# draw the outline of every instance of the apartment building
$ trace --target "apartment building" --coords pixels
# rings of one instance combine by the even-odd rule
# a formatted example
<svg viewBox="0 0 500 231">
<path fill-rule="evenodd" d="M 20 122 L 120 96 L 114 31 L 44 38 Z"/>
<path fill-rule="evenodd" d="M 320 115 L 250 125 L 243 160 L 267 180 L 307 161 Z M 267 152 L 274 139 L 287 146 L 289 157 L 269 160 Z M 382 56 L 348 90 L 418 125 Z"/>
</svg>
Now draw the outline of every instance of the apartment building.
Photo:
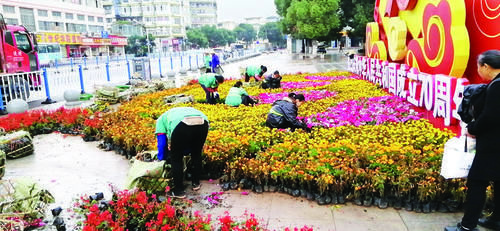
<svg viewBox="0 0 500 231">
<path fill-rule="evenodd" d="M 110 35 L 107 29 L 106 15 L 102 4 L 102 0 L 0 0 L 0 10 L 7 24 L 23 25 L 30 31 L 36 32 L 37 38 L 39 45 L 39 59 L 41 63 L 52 61 L 67 57 L 79 57 L 84 55 L 88 56 L 105 55 L 124 53 L 124 47 L 127 43 L 126 38 L 119 36 Z"/>
<path fill-rule="evenodd" d="M 189 0 L 190 16 L 190 27 L 197 28 L 206 25 L 217 25 L 217 4 L 216 0 Z"/>
<path fill-rule="evenodd" d="M 32 31 L 41 32 L 45 31 L 56 32 L 74 32 L 85 33 L 89 32 L 96 33 L 100 33 L 105 30 L 105 13 L 99 0 L 2 0 L 0 10 L 8 24 L 12 24 L 23 25 Z"/>
</svg>

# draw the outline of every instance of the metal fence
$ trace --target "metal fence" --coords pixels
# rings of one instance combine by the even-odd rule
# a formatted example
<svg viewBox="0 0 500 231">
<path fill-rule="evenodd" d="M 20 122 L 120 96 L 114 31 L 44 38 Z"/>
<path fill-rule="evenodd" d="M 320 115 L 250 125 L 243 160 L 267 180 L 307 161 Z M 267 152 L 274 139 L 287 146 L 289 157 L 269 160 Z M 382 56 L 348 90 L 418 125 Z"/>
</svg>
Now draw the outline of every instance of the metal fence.
<svg viewBox="0 0 500 231">
<path fill-rule="evenodd" d="M 204 58 L 202 54 L 196 53 L 187 53 L 173 56 L 154 55 L 148 58 L 134 59 L 130 59 L 126 57 L 118 61 L 106 60 L 102 63 L 99 59 L 92 63 L 86 62 L 72 62 L 71 65 L 63 65 L 56 67 L 44 68 L 40 71 L 21 73 L 0 75 L 0 109 L 4 110 L 4 105 L 15 99 L 22 99 L 28 102 L 46 99 L 48 103 L 52 101 L 52 98 L 61 98 L 66 90 L 72 89 L 81 91 L 83 93 L 93 93 L 100 86 L 107 84 L 125 84 L 129 82 L 132 77 L 142 75 L 136 67 L 137 63 L 147 62 L 148 65 L 142 66 L 142 68 L 148 68 L 149 78 L 154 77 L 166 77 L 168 72 L 178 72 L 182 70 L 189 71 L 187 70 L 195 71 L 204 66 Z M 227 58 L 220 58 L 222 64 L 234 60 L 241 60 L 242 58 L 254 56 L 255 52 L 247 51 L 240 56 Z"/>
</svg>

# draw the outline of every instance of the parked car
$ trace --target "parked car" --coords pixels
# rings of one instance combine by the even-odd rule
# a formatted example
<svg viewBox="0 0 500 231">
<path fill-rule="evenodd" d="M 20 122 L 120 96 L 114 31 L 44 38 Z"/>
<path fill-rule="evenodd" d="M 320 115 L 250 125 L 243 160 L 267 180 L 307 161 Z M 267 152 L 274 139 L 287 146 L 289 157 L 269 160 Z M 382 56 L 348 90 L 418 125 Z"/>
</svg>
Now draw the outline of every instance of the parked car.
<svg viewBox="0 0 500 231">
<path fill-rule="evenodd" d="M 327 53 L 326 47 L 324 46 L 318 46 L 317 51 L 319 53 L 323 53 L 323 54 Z"/>
</svg>

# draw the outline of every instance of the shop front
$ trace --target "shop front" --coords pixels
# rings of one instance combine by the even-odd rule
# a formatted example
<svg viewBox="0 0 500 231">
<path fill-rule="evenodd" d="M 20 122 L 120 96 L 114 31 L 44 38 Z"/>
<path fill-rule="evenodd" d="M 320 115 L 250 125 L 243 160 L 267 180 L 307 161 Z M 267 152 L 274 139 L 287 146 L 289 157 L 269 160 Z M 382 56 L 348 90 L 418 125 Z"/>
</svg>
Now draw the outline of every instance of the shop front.
<svg viewBox="0 0 500 231">
<path fill-rule="evenodd" d="M 121 36 L 109 35 L 109 37 L 111 40 L 111 45 L 109 48 L 110 54 L 113 56 L 120 56 L 125 54 L 125 46 L 128 44 L 127 37 Z"/>
<path fill-rule="evenodd" d="M 82 42 L 82 38 L 80 34 L 73 33 L 41 32 L 36 34 L 37 43 L 39 44 L 39 58 L 41 63 L 51 61 L 58 59 L 70 57 L 78 57 L 82 55 L 82 53 L 79 47 Z"/>
</svg>

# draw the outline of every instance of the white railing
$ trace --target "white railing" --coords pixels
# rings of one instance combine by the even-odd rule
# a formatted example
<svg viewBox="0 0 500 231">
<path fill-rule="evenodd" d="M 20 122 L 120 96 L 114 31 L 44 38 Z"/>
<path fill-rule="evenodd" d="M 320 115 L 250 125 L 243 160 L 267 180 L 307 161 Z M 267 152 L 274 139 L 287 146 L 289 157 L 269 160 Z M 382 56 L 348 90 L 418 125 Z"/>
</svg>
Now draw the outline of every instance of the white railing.
<svg viewBox="0 0 500 231">
<path fill-rule="evenodd" d="M 73 61 L 73 65 L 62 65 L 57 67 L 45 68 L 41 71 L 22 73 L 0 75 L 1 100 L 0 105 L 0 109 L 4 109 L 4 104 L 6 104 L 14 99 L 22 99 L 28 102 L 45 99 L 48 103 L 54 98 L 62 99 L 65 91 L 71 89 L 87 93 L 94 93 L 97 87 L 107 84 L 115 85 L 128 83 L 132 77 L 136 74 L 135 66 L 136 62 L 148 61 L 146 57 L 140 60 L 130 59 L 124 57 L 113 62 L 101 61 L 77 63 Z M 204 55 L 196 52 L 189 52 L 184 54 L 177 54 L 174 56 L 165 56 L 157 55 L 149 58 L 150 71 L 151 77 L 156 78 L 161 76 L 166 77 L 168 72 L 173 71 L 177 73 L 182 69 L 188 70 L 193 69 L 196 74 L 198 69 L 204 66 Z M 251 57 L 256 55 L 256 52 L 246 51 L 244 57 Z M 221 62 L 224 60 L 221 54 L 220 58 Z M 148 68 L 147 64 L 142 67 Z M 151 78 L 147 75 L 146 80 Z"/>
<path fill-rule="evenodd" d="M 43 73 L 40 71 L 36 71 L 34 72 L 18 73 L 8 74 L 4 74 L 0 75 L 0 79 L 1 97 L 2 103 L 1 107 L 5 104 L 15 99 L 22 99 L 28 102 L 43 99 L 45 95 L 45 85 L 43 81 Z"/>
</svg>

